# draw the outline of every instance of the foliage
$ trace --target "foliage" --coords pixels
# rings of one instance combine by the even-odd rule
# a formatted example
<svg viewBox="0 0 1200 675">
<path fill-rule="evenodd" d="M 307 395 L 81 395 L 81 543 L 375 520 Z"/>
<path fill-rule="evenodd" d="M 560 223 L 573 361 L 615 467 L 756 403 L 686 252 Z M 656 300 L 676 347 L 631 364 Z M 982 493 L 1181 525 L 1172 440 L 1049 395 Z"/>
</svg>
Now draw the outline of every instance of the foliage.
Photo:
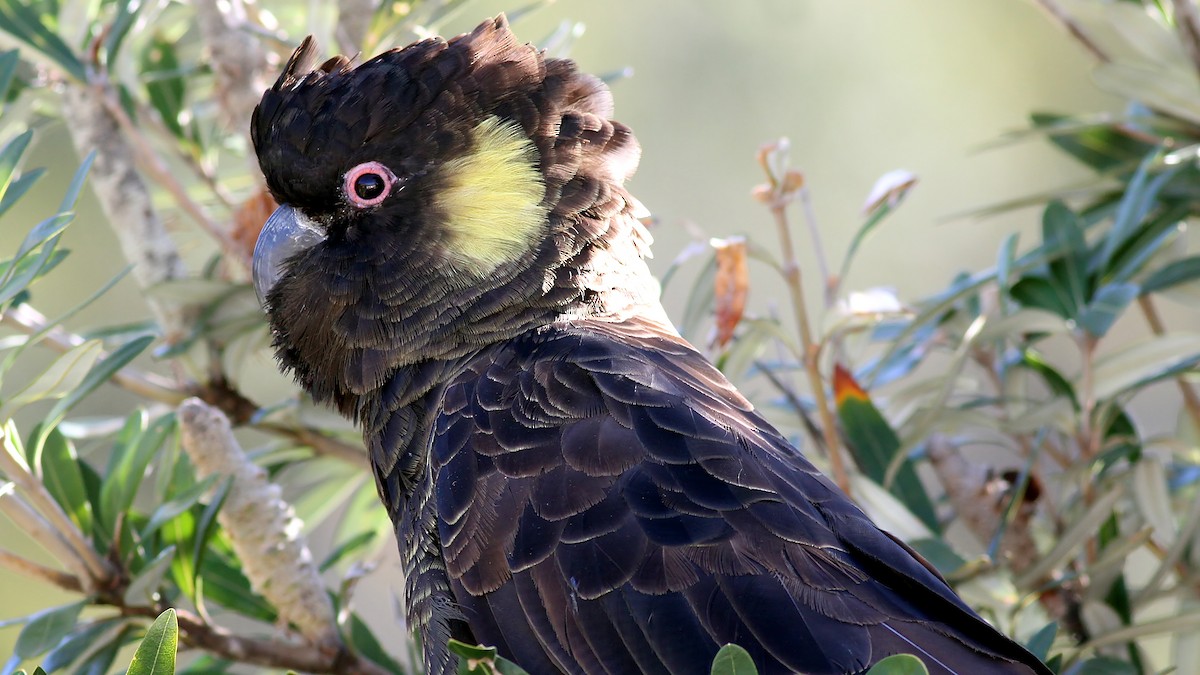
<svg viewBox="0 0 1200 675">
<path fill-rule="evenodd" d="M 29 230 L 21 245 L 0 267 L 0 420 L 0 510 L 53 557 L 52 568 L 0 547 L 0 565 L 72 592 L 74 601 L 5 622 L 24 626 L 4 672 L 38 660 L 46 671 L 110 672 L 122 648 L 139 643 L 128 672 L 173 673 L 176 644 L 208 650 L 180 672 L 221 672 L 253 646 L 263 663 L 310 672 L 408 672 L 412 649 L 401 664 L 354 610 L 354 589 L 377 549 L 390 547 L 390 526 L 376 500 L 355 433 L 309 406 L 297 392 L 277 401 L 251 401 L 239 376 L 249 359 L 266 353 L 269 339 L 243 264 L 272 202 L 247 167 L 240 95 L 261 87 L 300 28 L 296 13 L 198 16 L 217 4 L 105 0 L 89 3 L 0 3 L 0 31 L 21 47 L 0 55 L 0 217 L 25 195 L 44 172 L 23 167 L 34 132 L 49 111 L 69 117 L 72 134 L 104 121 L 116 130 L 104 156 L 110 171 L 124 160 L 145 183 L 122 188 L 157 195 L 155 212 L 185 220 L 210 237 L 217 253 L 194 275 L 170 273 L 142 283 L 159 312 L 150 322 L 70 333 L 63 325 L 128 273 L 128 267 L 70 311 L 49 320 L 34 309 L 36 284 L 69 258 L 60 242 L 94 159 L 89 155 L 65 189 L 61 203 Z M 1145 55 L 1200 53 L 1159 2 L 1107 3 L 1088 20 L 1122 27 L 1123 50 L 1092 42 L 1088 25 L 1071 32 L 1101 57 L 1098 80 L 1132 100 L 1128 113 L 1117 120 L 1036 113 L 1024 137 L 1044 138 L 1095 172 L 1096 183 L 1024 201 L 1043 204 L 1040 239 L 1022 247 L 1014 234 L 1000 246 L 993 269 L 963 273 L 936 296 L 908 303 L 884 291 L 848 292 L 855 254 L 916 184 L 916 176 L 894 171 L 875 185 L 861 229 L 839 265 L 802 278 L 790 246 L 733 237 L 713 241 L 679 328 L 693 337 L 713 320 L 713 357 L 731 377 L 762 377 L 779 391 L 776 407 L 804 427 L 838 479 L 874 518 L 928 557 L 986 615 L 1062 672 L 1147 672 L 1146 638 L 1171 635 L 1180 664 L 1200 645 L 1200 601 L 1197 597 L 1200 457 L 1193 437 L 1151 436 L 1141 430 L 1130 401 L 1161 382 L 1180 389 L 1180 427 L 1200 431 L 1200 404 L 1189 380 L 1200 361 L 1200 337 L 1167 330 L 1157 308 L 1162 298 L 1196 298 L 1200 256 L 1188 255 L 1182 226 L 1200 195 L 1200 104 L 1193 63 L 1157 68 Z M 224 510 L 236 482 L 200 470 L 178 405 L 191 395 L 224 412 L 238 429 L 260 432 L 250 456 L 269 476 L 308 484 L 293 506 L 308 528 L 332 520 L 333 543 L 317 567 L 327 574 L 318 595 L 330 597 L 334 648 L 280 633 L 301 630 L 296 611 L 269 597 L 263 579 L 251 579 L 237 540 L 238 519 Z M 435 32 L 464 0 L 382 3 L 366 26 L 327 29 L 366 53 Z M 756 192 L 783 233 L 791 204 L 811 199 L 802 174 L 787 168 L 788 147 L 781 142 L 760 153 L 768 183 Z M 762 264 L 780 273 L 796 323 L 746 313 L 747 267 Z M 142 405 L 119 420 L 82 420 L 73 413 L 85 397 L 114 386 L 135 394 Z M 464 672 L 519 673 L 490 649 L 455 643 Z M 719 652 L 712 673 L 753 673 L 745 651 L 731 644 Z M 36 353 L 55 356 L 37 377 L 23 382 L 5 376 Z M 900 655 L 875 666 L 876 675 L 923 671 Z M 259 36 L 241 53 L 212 48 L 228 35 Z M 569 25 L 543 42 L 560 53 L 579 32 Z M 65 93 L 88 90 L 96 108 L 67 109 Z M 803 291 L 815 275 L 822 304 L 810 311 Z M 973 543 L 941 537 L 954 526 L 976 537 Z M 1149 327 L 1144 340 L 1123 337 L 1141 320 Z M 989 449 L 987 470 L 963 458 Z M 170 315 L 185 317 L 182 332 L 168 329 Z M 1165 600 L 1177 611 L 1156 614 L 1154 602 Z M 797 372 L 806 377 L 807 396 L 792 383 Z"/>
<path fill-rule="evenodd" d="M 1022 248 L 1015 233 L 1003 242 L 990 269 L 961 273 L 941 294 L 907 303 L 886 289 L 846 292 L 854 253 L 916 183 L 916 176 L 896 171 L 881 178 L 866 201 L 865 220 L 834 275 L 825 261 L 815 221 L 806 219 L 820 264 L 816 285 L 825 305 L 809 311 L 787 236 L 781 236 L 780 257 L 765 253 L 771 242 L 750 240 L 743 251 L 777 271 L 791 294 L 799 341 L 778 316 L 741 316 L 745 299 L 702 287 L 691 294 L 692 336 L 711 306 L 719 333 L 730 334 L 725 305 L 736 304 L 741 324 L 731 337 L 709 345 L 714 357 L 735 378 L 765 378 L 780 395 L 772 404 L 790 414 L 825 453 L 831 471 L 873 517 L 924 553 L 991 620 L 1018 633 L 1034 632 L 1029 647 L 1062 672 L 1151 672 L 1145 640 L 1169 635 L 1176 664 L 1193 662 L 1200 629 L 1196 598 L 1197 557 L 1200 400 L 1191 381 L 1200 363 L 1200 336 L 1167 329 L 1158 306 L 1164 298 L 1195 304 L 1200 286 L 1200 256 L 1188 253 L 1186 221 L 1195 214 L 1200 187 L 1200 95 L 1192 93 L 1200 65 L 1185 58 L 1200 51 L 1184 24 L 1197 18 L 1174 15 L 1157 2 L 1098 3 L 1083 21 L 1052 11 L 1102 61 L 1098 71 L 1102 84 L 1131 99 L 1128 114 L 1117 119 L 1034 113 L 1031 129 L 1009 139 L 1044 138 L 1095 173 L 1094 182 L 993 207 L 985 212 L 1043 202 L 1040 239 Z M 785 234 L 789 204 L 810 200 L 804 175 L 788 168 L 788 145 L 784 142 L 765 147 L 759 158 L 769 181 L 754 191 Z M 1179 433 L 1165 436 L 1145 433 L 1130 404 L 1155 386 L 1177 388 Z M 829 389 L 833 399 L 800 393 L 792 381 L 797 372 Z M 957 524 L 973 535 L 975 542 L 941 538 Z M 1147 54 L 1177 57 L 1179 63 L 1153 63 Z M 842 467 L 837 446 L 844 446 L 852 466 Z M 829 435 L 827 423 L 836 415 L 840 434 Z M 1113 46 L 1092 39 L 1092 34 L 1125 43 Z M 710 260 L 723 253 L 717 239 Z"/>
</svg>

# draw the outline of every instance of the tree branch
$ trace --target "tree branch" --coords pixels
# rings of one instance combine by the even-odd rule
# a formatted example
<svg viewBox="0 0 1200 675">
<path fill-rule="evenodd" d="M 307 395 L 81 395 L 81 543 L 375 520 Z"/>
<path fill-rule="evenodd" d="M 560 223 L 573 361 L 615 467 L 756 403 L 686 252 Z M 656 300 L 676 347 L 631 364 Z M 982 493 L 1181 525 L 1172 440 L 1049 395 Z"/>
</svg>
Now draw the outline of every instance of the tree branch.
<svg viewBox="0 0 1200 675">
<path fill-rule="evenodd" d="M 1174 10 L 1176 27 L 1180 35 L 1180 39 L 1186 52 L 1192 60 L 1196 72 L 1200 75 L 1200 13 L 1194 0 L 1171 0 Z"/>
<path fill-rule="evenodd" d="M 344 675 L 389 675 L 387 671 L 373 663 L 354 654 L 343 648 L 331 655 L 311 645 L 278 640 L 243 637 L 223 628 L 209 624 L 195 614 L 175 608 L 182 641 L 187 645 L 200 648 L 232 661 L 301 672 Z M 122 614 L 155 618 L 164 608 L 142 607 L 122 607 Z"/>
<path fill-rule="evenodd" d="M 109 222 L 114 229 L 126 258 L 134 264 L 133 275 L 144 290 L 164 281 L 184 277 L 185 269 L 174 243 L 153 206 L 148 186 L 136 169 L 135 155 L 121 131 L 120 124 L 104 104 L 107 97 L 101 85 L 70 83 L 64 89 L 62 111 L 75 146 L 81 155 L 96 149 L 95 165 L 89 176 L 93 189 Z M 185 333 L 186 314 L 179 306 L 148 297 L 147 301 L 169 342 Z"/>
<path fill-rule="evenodd" d="M 199 29 L 207 45 L 214 76 L 214 89 L 226 126 L 248 139 L 249 122 L 253 111 L 267 86 L 264 77 L 268 63 L 267 53 L 263 50 L 259 41 L 250 31 L 244 30 L 248 17 L 242 0 L 201 0 L 195 4 Z"/>
<path fill-rule="evenodd" d="M 0 566 L 7 568 L 30 577 L 42 580 L 68 591 L 83 593 L 84 589 L 79 577 L 43 566 L 0 548 Z"/>
<path fill-rule="evenodd" d="M 1060 5 L 1056 0 L 1036 0 L 1037 4 L 1056 22 L 1061 26 L 1089 52 L 1098 60 L 1103 63 L 1110 62 L 1110 58 L 1091 38 L 1065 8 Z"/>
</svg>

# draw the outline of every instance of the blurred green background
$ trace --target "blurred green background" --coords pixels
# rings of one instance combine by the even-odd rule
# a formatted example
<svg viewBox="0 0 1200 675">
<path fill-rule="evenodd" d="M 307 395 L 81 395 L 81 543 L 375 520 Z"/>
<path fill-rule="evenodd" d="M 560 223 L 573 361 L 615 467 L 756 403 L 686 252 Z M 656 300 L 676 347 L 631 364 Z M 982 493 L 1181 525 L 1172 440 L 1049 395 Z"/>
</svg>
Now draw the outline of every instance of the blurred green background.
<svg viewBox="0 0 1200 675">
<path fill-rule="evenodd" d="M 754 0 L 738 3 L 709 0 L 561 0 L 513 25 L 520 38 L 538 43 L 567 20 L 583 22 L 588 30 L 571 51 L 584 70 L 603 75 L 629 66 L 635 75 L 614 84 L 617 118 L 636 130 L 644 155 L 631 189 L 657 217 L 654 269 L 661 272 L 690 240 L 689 225 L 715 237 L 743 233 L 768 246 L 776 240 L 769 213 L 750 198 L 750 189 L 763 179 L 754 157 L 759 145 L 785 135 L 791 139 L 793 162 L 805 172 L 827 251 L 837 260 L 862 221 L 859 209 L 877 176 L 900 167 L 919 175 L 919 186 L 861 251 L 846 290 L 888 285 L 910 300 L 944 287 L 956 271 L 989 266 L 1007 232 L 1036 233 L 1039 211 L 1027 208 L 985 218 L 960 217 L 982 207 L 1076 183 L 1086 177 L 1082 168 L 1038 139 L 984 150 L 1006 132 L 1026 127 L 1031 110 L 1071 113 L 1117 109 L 1119 101 L 1090 84 L 1090 58 L 1025 0 L 910 0 L 903 3 L 862 0 Z M 37 308 L 51 316 L 75 304 L 125 264 L 91 194 L 84 194 L 79 217 L 63 241 L 74 254 L 69 274 L 55 273 L 38 286 Z M 29 166 L 47 166 L 51 172 L 5 221 L 0 246 L 12 250 L 28 228 L 54 206 L 78 161 L 62 127 L 51 123 L 40 130 Z M 376 627 L 392 621 L 401 584 L 394 557 L 386 557 L 381 571 L 366 579 L 357 594 L 359 607 Z M 75 327 L 138 321 L 146 315 L 144 300 L 133 281 L 127 280 L 72 321 Z M 0 620 L 57 603 L 49 588 L 0 572 Z M 457 14 L 448 33 L 470 30 L 480 19 L 513 6 L 511 0 L 479 0 Z M 111 414 L 127 412 L 132 399 L 117 391 L 93 396 L 81 413 Z M 210 252 L 207 241 L 180 222 L 186 254 L 195 266 Z M 252 390 L 283 389 L 266 357 L 257 364 Z M 676 318 L 689 285 L 686 273 L 668 288 L 666 307 Z M 751 290 L 750 304 L 761 311 L 779 298 L 778 286 Z M 21 551 L 30 548 L 7 522 L 0 520 L 0 541 Z M 1168 315 L 1174 326 L 1200 328 L 1200 315 L 1175 311 Z M 0 629 L 0 655 L 9 653 L 19 627 Z M 801 250 L 805 273 L 812 271 L 813 257 Z M 1151 420 L 1150 424 L 1170 429 L 1174 419 Z M 1136 405 L 1153 411 L 1153 397 Z M 808 290 L 817 298 L 815 273 Z"/>
</svg>

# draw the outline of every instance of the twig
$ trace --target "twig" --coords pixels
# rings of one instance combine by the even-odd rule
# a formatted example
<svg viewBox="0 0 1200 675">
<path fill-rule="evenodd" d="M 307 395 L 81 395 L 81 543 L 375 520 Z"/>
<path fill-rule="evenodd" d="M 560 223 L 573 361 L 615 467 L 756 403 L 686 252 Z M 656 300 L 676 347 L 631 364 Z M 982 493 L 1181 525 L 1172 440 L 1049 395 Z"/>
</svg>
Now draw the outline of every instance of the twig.
<svg viewBox="0 0 1200 675">
<path fill-rule="evenodd" d="M 1184 47 L 1191 59 L 1198 74 L 1200 74 L 1200 12 L 1194 0 L 1172 0 L 1176 26 Z"/>
<path fill-rule="evenodd" d="M 7 568 L 30 577 L 42 580 L 65 590 L 82 593 L 84 589 L 79 577 L 43 566 L 7 551 L 0 549 L 0 566 Z"/>
<path fill-rule="evenodd" d="M 175 608 L 182 641 L 187 645 L 204 649 L 226 659 L 237 662 L 310 673 L 358 675 L 387 675 L 388 671 L 344 649 L 330 655 L 311 645 L 279 640 L 243 637 L 223 628 L 208 624 L 195 614 Z M 122 613 L 128 616 L 156 617 L 165 608 L 145 607 L 122 607 Z"/>
<path fill-rule="evenodd" d="M 112 575 L 112 569 L 96 552 L 73 521 L 67 516 L 58 503 L 49 493 L 40 477 L 35 477 L 31 471 L 39 467 L 29 467 L 5 450 L 0 452 L 0 469 L 19 487 L 30 502 L 52 526 L 57 534 L 69 545 L 79 560 L 83 562 L 91 580 L 105 583 Z"/>
<path fill-rule="evenodd" d="M 1167 333 L 1165 325 L 1150 295 L 1141 295 L 1138 299 L 1138 304 L 1147 323 L 1154 335 L 1161 336 Z M 1184 378 L 1176 376 L 1175 380 L 1180 390 L 1184 404 L 1196 428 L 1200 429 L 1200 397 Z"/>
<path fill-rule="evenodd" d="M 70 83 L 63 90 L 64 103 L 62 111 L 75 146 L 81 154 L 95 149 L 97 154 L 90 181 L 108 220 L 114 229 L 126 258 L 134 264 L 133 275 L 144 290 L 163 281 L 184 277 L 185 269 L 174 243 L 153 206 L 148 186 L 136 169 L 134 151 L 120 132 L 121 124 L 104 102 L 109 98 L 101 85 Z M 152 298 L 146 300 L 168 339 L 172 340 L 185 333 L 186 317 L 182 307 Z"/>
<path fill-rule="evenodd" d="M 289 427 L 274 423 L 259 423 L 251 426 L 255 428 L 288 438 L 300 445 L 311 447 L 316 454 L 335 458 L 354 465 L 367 467 L 367 456 L 364 449 L 360 446 L 345 442 L 316 430 L 308 427 Z"/>
<path fill-rule="evenodd" d="M 113 92 L 106 86 L 97 85 L 95 98 L 102 102 L 109 115 L 115 120 L 130 142 L 138 164 L 148 173 L 155 183 L 167 190 L 182 210 L 211 237 L 216 241 L 223 251 L 244 260 L 237 247 L 233 243 L 225 229 L 219 226 L 207 213 L 204 208 L 191 197 L 186 188 L 177 178 L 128 116 Z"/>
<path fill-rule="evenodd" d="M 256 37 L 242 28 L 248 20 L 243 0 L 201 0 L 195 3 L 198 26 L 207 46 L 214 75 L 214 90 L 227 127 L 248 138 L 249 120 L 266 87 L 264 76 L 267 66 L 267 54 Z"/>
<path fill-rule="evenodd" d="M 233 482 L 219 519 L 228 532 L 247 578 L 278 610 L 282 619 L 296 625 L 301 633 L 322 651 L 332 654 L 342 648 L 331 602 L 326 593 L 306 542 L 300 533 L 301 525 L 288 504 L 281 498 L 279 486 L 269 482 L 263 469 L 249 461 L 233 436 L 228 419 L 217 409 L 193 397 L 182 404 L 178 412 L 183 446 L 200 476 L 219 475 L 231 477 Z"/>
<path fill-rule="evenodd" d="M 1061 6 L 1056 0 L 1036 0 L 1037 4 L 1058 23 L 1089 52 L 1098 60 L 1105 63 L 1110 62 L 1110 58 L 1087 34 L 1066 9 Z"/>
<path fill-rule="evenodd" d="M 14 484 L 10 483 L 5 485 L 0 485 L 0 511 L 15 523 L 20 530 L 26 533 L 72 572 L 79 580 L 90 580 L 90 573 L 88 567 L 78 553 L 60 532 L 19 496 L 15 494 Z M 8 474 L 8 467 L 4 467 L 4 471 Z M 0 457 L 4 456 L 5 452 L 0 452 Z"/>
<path fill-rule="evenodd" d="M 820 346 L 814 343 L 801 280 L 801 271 L 795 255 L 786 209 L 788 204 L 795 196 L 797 188 L 802 187 L 803 179 L 795 172 L 784 172 L 781 176 L 772 165 L 773 157 L 786 148 L 784 140 L 765 148 L 759 153 L 759 161 L 770 182 L 767 191 L 761 193 L 776 223 L 781 245 L 782 271 L 789 290 L 801 340 L 804 365 L 822 426 L 822 431 L 829 454 L 834 480 L 845 493 L 850 495 L 850 481 L 841 455 L 837 429 L 819 370 Z"/>
<path fill-rule="evenodd" d="M 798 191 L 798 197 L 805 222 L 808 228 L 812 242 L 812 253 L 817 262 L 823 281 L 825 307 L 827 310 L 834 305 L 836 288 L 835 280 L 831 275 L 817 221 L 815 211 L 812 206 L 809 189 L 805 183 Z"/>
</svg>

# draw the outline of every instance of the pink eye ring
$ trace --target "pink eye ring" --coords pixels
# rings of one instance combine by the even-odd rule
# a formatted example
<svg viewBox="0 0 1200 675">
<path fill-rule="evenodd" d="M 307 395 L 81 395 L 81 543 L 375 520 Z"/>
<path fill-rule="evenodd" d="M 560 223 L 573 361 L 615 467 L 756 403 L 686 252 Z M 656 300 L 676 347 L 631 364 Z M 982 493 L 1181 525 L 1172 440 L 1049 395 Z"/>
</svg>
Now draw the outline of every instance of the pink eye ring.
<svg viewBox="0 0 1200 675">
<path fill-rule="evenodd" d="M 347 171 L 344 177 L 343 191 L 348 201 L 357 208 L 366 208 L 378 205 L 386 199 L 397 180 L 396 176 L 385 166 L 379 162 L 369 161 L 358 165 Z"/>
</svg>

